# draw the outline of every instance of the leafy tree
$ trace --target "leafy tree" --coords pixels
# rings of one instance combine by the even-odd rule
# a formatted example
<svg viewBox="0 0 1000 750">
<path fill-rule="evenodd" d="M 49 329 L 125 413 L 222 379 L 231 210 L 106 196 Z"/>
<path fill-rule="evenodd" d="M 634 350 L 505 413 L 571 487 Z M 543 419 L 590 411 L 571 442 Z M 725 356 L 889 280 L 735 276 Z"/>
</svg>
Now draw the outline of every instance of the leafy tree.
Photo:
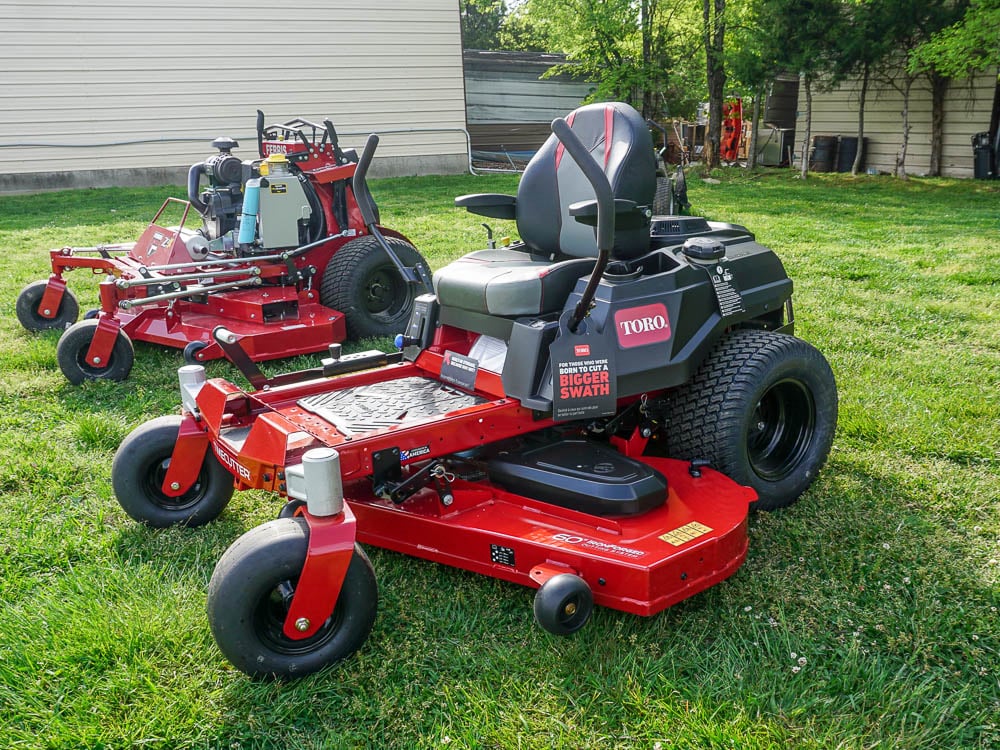
<svg viewBox="0 0 1000 750">
<path fill-rule="evenodd" d="M 472 49 L 491 50 L 500 49 L 500 32 L 506 17 L 506 7 L 503 0 L 461 0 L 460 11 L 463 45 L 464 49 Z"/>
<path fill-rule="evenodd" d="M 737 4 L 729 0 L 726 49 L 727 78 L 731 80 L 734 86 L 753 94 L 753 102 L 751 110 L 751 138 L 748 148 L 748 168 L 756 167 L 758 134 L 761 104 L 766 94 L 767 87 L 774 79 L 779 70 L 767 43 L 758 20 L 759 4 L 756 0 L 746 0 Z"/>
<path fill-rule="evenodd" d="M 800 90 L 805 96 L 804 128 L 801 151 L 801 177 L 807 177 L 809 149 L 811 136 L 812 98 L 814 87 L 824 74 L 829 74 L 834 68 L 835 42 L 843 27 L 842 0 L 761 0 L 759 22 L 764 35 L 767 59 L 772 59 L 779 68 L 790 71 L 798 71 L 800 75 Z"/>
<path fill-rule="evenodd" d="M 942 75 L 954 78 L 966 77 L 976 71 L 1000 65 L 1000 0 L 972 0 L 961 19 L 955 23 L 931 34 L 926 41 L 913 50 L 910 60 L 910 67 L 915 70 L 933 69 Z"/>
<path fill-rule="evenodd" d="M 901 143 L 896 155 L 895 176 L 906 179 L 905 163 L 910 136 L 909 101 L 913 85 L 921 75 L 926 77 L 931 87 L 932 99 L 932 126 L 930 174 L 939 174 L 943 137 L 944 102 L 948 78 L 931 65 L 919 65 L 912 62 L 915 52 L 936 34 L 959 20 L 968 6 L 967 0 L 885 0 L 894 21 L 890 27 L 890 38 L 894 51 L 880 71 L 882 80 L 899 92 L 903 100 L 901 115 Z"/>
<path fill-rule="evenodd" d="M 836 47 L 833 78 L 838 82 L 849 77 L 859 77 L 857 142 L 858 146 L 851 168 L 851 175 L 857 175 L 863 155 L 865 112 L 868 93 L 873 73 L 892 50 L 893 40 L 892 30 L 897 22 L 893 12 L 893 0 L 851 0 L 846 5 L 845 21 L 841 33 L 836 41 Z"/>
<path fill-rule="evenodd" d="M 703 81 L 693 74 L 691 59 L 698 59 L 697 42 L 693 36 L 694 12 L 691 0 L 527 0 L 512 10 L 504 31 L 504 39 L 527 41 L 531 48 L 566 53 L 572 65 L 555 67 L 550 73 L 571 72 L 589 77 L 597 85 L 592 100 L 614 99 L 630 102 L 650 118 L 660 118 L 667 114 L 690 116 L 701 97 Z"/>
<path fill-rule="evenodd" d="M 711 169 L 718 165 L 720 156 L 723 105 L 726 77 L 724 54 L 724 44 L 726 24 L 725 16 L 726 0 L 702 0 L 702 31 L 706 64 L 706 76 L 709 98 L 709 121 L 706 130 L 705 167 Z"/>
</svg>

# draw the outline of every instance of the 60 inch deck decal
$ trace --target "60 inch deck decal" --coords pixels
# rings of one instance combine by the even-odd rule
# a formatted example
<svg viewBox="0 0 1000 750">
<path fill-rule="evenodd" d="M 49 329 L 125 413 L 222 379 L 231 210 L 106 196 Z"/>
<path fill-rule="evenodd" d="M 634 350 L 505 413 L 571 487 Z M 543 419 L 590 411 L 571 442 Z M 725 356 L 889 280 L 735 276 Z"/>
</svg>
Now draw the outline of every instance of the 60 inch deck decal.
<svg viewBox="0 0 1000 750">
<path fill-rule="evenodd" d="M 614 554 L 635 559 L 645 556 L 646 552 L 638 550 L 577 535 L 565 533 L 558 533 L 551 536 L 554 541 L 575 545 L 594 551 Z"/>
</svg>

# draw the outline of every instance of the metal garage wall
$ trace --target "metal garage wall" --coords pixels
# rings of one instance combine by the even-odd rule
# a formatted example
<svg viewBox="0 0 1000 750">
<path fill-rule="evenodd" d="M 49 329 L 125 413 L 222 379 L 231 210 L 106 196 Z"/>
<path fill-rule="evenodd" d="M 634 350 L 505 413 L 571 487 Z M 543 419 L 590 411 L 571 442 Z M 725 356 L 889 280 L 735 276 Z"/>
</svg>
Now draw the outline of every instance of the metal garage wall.
<svg viewBox="0 0 1000 750">
<path fill-rule="evenodd" d="M 971 140 L 975 133 L 989 130 L 993 98 L 997 83 L 997 70 L 992 70 L 968 79 L 951 82 L 946 95 L 943 129 L 942 174 L 946 176 L 969 178 L 973 177 L 973 152 Z M 893 171 L 902 136 L 902 94 L 889 86 L 872 83 L 866 101 L 865 136 L 868 140 L 865 164 L 885 172 Z M 811 134 L 856 136 L 859 82 L 849 82 L 829 92 L 814 93 Z M 911 128 L 905 165 L 908 173 L 916 175 L 925 174 L 929 171 L 931 134 L 931 91 L 925 79 L 918 79 L 911 89 L 909 104 L 909 120 Z M 802 131 L 801 117 L 804 113 L 804 101 L 800 89 L 798 128 Z"/>
<path fill-rule="evenodd" d="M 540 53 L 466 50 L 464 54 L 468 126 L 474 148 L 486 150 L 536 150 L 550 134 L 550 123 L 556 117 L 563 116 L 578 107 L 594 88 L 590 83 L 564 75 L 547 78 L 541 78 L 553 65 L 567 62 L 564 56 Z"/>
<path fill-rule="evenodd" d="M 454 0 L 304 0 L 282 5 L 260 0 L 170 0 L 94 0 L 88 4 L 63 0 L 0 0 L 0 27 L 5 31 L 0 57 L 0 190 L 176 182 L 188 166 L 211 153 L 210 140 L 223 133 L 240 139 L 244 158 L 255 157 L 255 110 L 261 108 L 271 123 L 298 116 L 317 121 L 329 116 L 343 135 L 342 144 L 361 146 L 368 131 L 384 132 L 373 172 L 379 174 L 458 172 L 467 166 L 462 58 L 458 5 Z M 415 133 L 386 132 L 412 129 L 435 131 Z"/>
</svg>

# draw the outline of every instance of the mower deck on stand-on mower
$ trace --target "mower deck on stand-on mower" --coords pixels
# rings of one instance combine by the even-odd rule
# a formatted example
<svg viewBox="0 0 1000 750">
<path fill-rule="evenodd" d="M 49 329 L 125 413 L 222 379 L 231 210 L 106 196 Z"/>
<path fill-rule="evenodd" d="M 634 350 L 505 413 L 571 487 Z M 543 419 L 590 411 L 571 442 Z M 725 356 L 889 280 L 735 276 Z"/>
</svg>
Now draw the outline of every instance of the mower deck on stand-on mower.
<svg viewBox="0 0 1000 750">
<path fill-rule="evenodd" d="M 16 313 L 23 326 L 30 330 L 65 328 L 57 348 L 57 362 L 68 380 L 76 385 L 90 379 L 125 380 L 134 361 L 133 339 L 183 349 L 186 362 L 199 363 L 223 356 L 223 349 L 212 338 L 212 330 L 223 324 L 254 362 L 324 351 L 331 344 L 350 338 L 393 335 L 407 323 L 416 296 L 431 287 L 428 264 L 402 234 L 377 226 L 378 213 L 354 149 L 341 149 L 331 120 L 318 124 L 301 119 L 265 126 L 263 113 L 257 112 L 258 160 L 242 161 L 231 152 L 239 143 L 223 136 L 212 143 L 219 152 L 188 170 L 188 201 L 168 198 L 135 243 L 51 250 L 51 277 L 27 285 L 17 298 Z M 100 283 L 100 306 L 75 323 L 80 309 L 64 275 L 82 267 L 106 278 Z M 203 221 L 196 231 L 185 227 L 192 206 Z M 161 216 L 181 213 L 179 226 L 162 226 Z"/>
<path fill-rule="evenodd" d="M 361 646 L 373 625 L 378 599 L 374 574 L 361 542 L 537 588 L 533 609 L 538 623 L 552 633 L 569 634 L 586 624 L 594 604 L 650 616 L 732 575 L 746 558 L 748 507 L 771 509 L 792 503 L 811 484 L 830 451 L 838 403 L 833 373 L 820 352 L 792 335 L 791 283 L 777 257 L 743 227 L 684 216 L 650 216 L 656 176 L 650 135 L 637 111 L 622 103 L 588 105 L 553 123 L 553 133 L 522 174 L 517 196 L 469 195 L 455 203 L 485 217 L 516 219 L 521 243 L 471 253 L 434 274 L 435 293 L 420 296 L 395 354 L 372 352 L 325 358 L 321 367 L 266 379 L 221 329 L 215 338 L 242 367 L 253 388 L 207 378 L 199 365 L 179 369 L 183 413 L 143 424 L 122 442 L 111 470 L 116 497 L 131 517 L 153 526 L 206 523 L 220 514 L 235 489 L 269 489 L 288 500 L 276 519 L 247 532 L 219 559 L 209 587 L 208 621 L 220 649 L 235 666 L 253 676 L 299 676 L 343 659 Z"/>
</svg>

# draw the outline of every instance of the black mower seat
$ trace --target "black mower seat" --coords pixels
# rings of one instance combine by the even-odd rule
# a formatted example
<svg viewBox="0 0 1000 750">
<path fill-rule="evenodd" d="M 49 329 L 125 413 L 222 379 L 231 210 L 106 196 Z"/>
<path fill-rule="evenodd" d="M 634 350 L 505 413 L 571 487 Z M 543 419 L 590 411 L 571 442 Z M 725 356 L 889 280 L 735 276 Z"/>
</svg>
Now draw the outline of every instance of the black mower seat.
<svg viewBox="0 0 1000 750">
<path fill-rule="evenodd" d="M 513 249 L 496 249 L 473 252 L 461 258 L 434 275 L 435 290 L 443 305 L 469 311 L 498 316 L 520 316 L 545 314 L 560 311 L 578 279 L 590 273 L 595 260 L 587 258 L 571 258 L 555 263 Z"/>
<path fill-rule="evenodd" d="M 441 306 L 496 316 L 538 315 L 561 310 L 577 279 L 589 273 L 598 254 L 594 229 L 573 219 L 568 208 L 575 202 L 594 200 L 593 188 L 553 134 L 528 163 L 518 187 L 517 197 L 490 194 L 462 196 L 455 203 L 475 214 L 515 220 L 524 245 L 511 248 L 477 251 L 435 272 L 434 287 Z M 621 103 L 605 103 L 583 106 L 567 116 L 566 121 L 607 174 L 615 198 L 634 202 L 638 206 L 651 206 L 655 191 L 655 166 L 651 136 L 644 120 L 631 106 Z M 631 225 L 616 232 L 613 257 L 632 258 L 646 253 L 651 245 L 648 223 L 639 226 Z"/>
</svg>

